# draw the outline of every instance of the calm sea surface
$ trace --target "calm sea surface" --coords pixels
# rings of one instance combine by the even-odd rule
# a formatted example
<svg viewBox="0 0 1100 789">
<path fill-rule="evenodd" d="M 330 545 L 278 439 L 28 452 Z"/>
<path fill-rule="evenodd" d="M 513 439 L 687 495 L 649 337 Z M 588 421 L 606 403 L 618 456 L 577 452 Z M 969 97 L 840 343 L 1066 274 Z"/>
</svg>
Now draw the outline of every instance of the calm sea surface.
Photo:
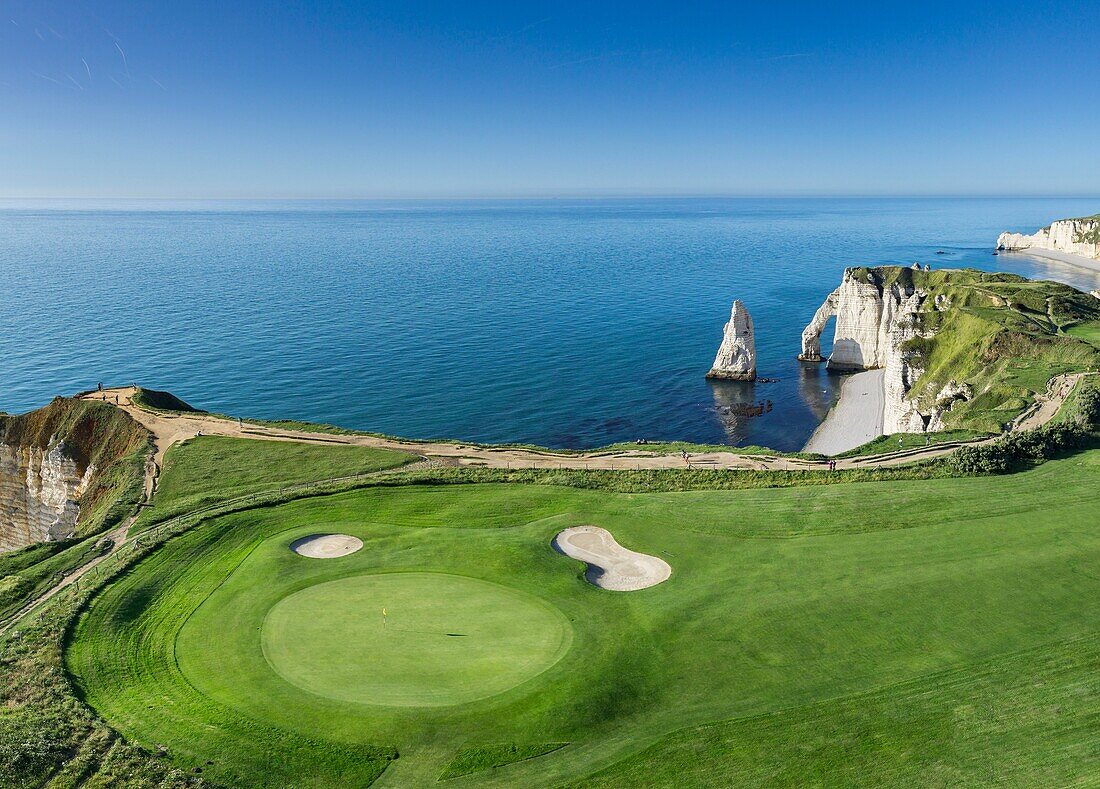
<svg viewBox="0 0 1100 789">
<path fill-rule="evenodd" d="M 626 199 L 501 202 L 288 202 L 236 203 L 0 202 L 0 409 L 18 413 L 43 405 L 55 394 L 132 381 L 172 391 L 195 405 L 229 414 L 319 421 L 402 435 L 585 448 L 640 437 L 800 448 L 833 401 L 839 378 L 796 362 L 801 329 L 848 265 L 925 263 L 1004 270 L 1100 289 L 1100 276 L 1060 264 L 989 253 L 1000 230 L 1032 230 L 1057 218 L 1096 213 L 1100 201 L 1033 199 Z M 756 325 L 759 373 L 776 383 L 709 383 L 705 379 L 734 297 L 747 303 Z M 760 417 L 743 415 L 753 405 L 764 406 Z"/>
</svg>

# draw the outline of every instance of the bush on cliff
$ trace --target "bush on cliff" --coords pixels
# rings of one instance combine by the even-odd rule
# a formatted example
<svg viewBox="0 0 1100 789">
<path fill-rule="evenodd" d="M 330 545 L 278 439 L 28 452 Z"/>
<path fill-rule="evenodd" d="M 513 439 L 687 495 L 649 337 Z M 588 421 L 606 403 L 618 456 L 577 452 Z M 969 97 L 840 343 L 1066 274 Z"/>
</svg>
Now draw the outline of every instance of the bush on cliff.
<svg viewBox="0 0 1100 789">
<path fill-rule="evenodd" d="M 1091 385 L 1082 389 L 1076 400 L 1076 418 L 1083 426 L 1094 429 L 1100 427 L 1100 388 L 1095 385 Z"/>
<path fill-rule="evenodd" d="M 959 448 L 950 458 L 951 467 L 959 474 L 998 474 L 1018 470 L 1034 463 L 1055 458 L 1092 445 L 1096 439 L 1088 426 L 1076 422 L 1063 424 L 1052 424 L 1033 430 L 1009 434 L 989 444 Z"/>
</svg>

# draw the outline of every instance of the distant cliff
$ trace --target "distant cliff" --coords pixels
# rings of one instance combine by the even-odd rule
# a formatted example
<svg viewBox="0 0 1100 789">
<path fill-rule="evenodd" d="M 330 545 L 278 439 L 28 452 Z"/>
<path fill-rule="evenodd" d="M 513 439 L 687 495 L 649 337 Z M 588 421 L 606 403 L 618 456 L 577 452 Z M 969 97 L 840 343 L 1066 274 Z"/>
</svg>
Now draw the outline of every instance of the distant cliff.
<svg viewBox="0 0 1100 789">
<path fill-rule="evenodd" d="M 1094 259 L 1100 260 L 1100 213 L 1095 216 L 1072 219 L 1059 220 L 1031 235 L 1008 232 L 1002 233 L 997 240 L 997 249 L 1011 251 L 1022 251 L 1032 248 L 1052 250 Z"/>
<path fill-rule="evenodd" d="M 1070 369 L 1093 369 L 1100 364 L 1100 348 L 1064 332 L 1079 324 L 1100 322 L 1100 300 L 1067 286 L 1050 282 L 1032 282 L 1014 275 L 962 270 L 925 271 L 900 267 L 845 269 L 841 285 L 828 295 L 803 332 L 801 360 L 822 361 L 820 337 L 829 319 L 835 317 L 835 335 L 828 367 L 841 370 L 884 369 L 884 433 L 937 431 L 957 427 L 994 431 L 1022 411 L 1051 376 Z"/>
<path fill-rule="evenodd" d="M 104 403 L 58 398 L 44 408 L 20 416 L 0 415 L 0 552 L 16 549 L 36 542 L 95 532 L 126 516 L 140 499 L 145 461 L 150 445 L 150 434 L 123 412 Z"/>
</svg>

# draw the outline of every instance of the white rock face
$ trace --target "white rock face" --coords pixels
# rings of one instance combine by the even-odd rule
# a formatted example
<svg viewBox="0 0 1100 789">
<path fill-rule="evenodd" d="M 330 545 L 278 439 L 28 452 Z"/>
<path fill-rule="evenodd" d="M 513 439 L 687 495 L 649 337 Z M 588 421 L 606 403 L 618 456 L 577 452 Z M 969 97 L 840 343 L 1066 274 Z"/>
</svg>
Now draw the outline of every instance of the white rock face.
<svg viewBox="0 0 1100 789">
<path fill-rule="evenodd" d="M 1048 249 L 1100 260 L 1100 218 L 1069 219 L 1057 221 L 1031 235 L 1007 232 L 1001 234 L 997 241 L 997 248 L 1009 251 L 1020 251 L 1032 248 Z"/>
<path fill-rule="evenodd" d="M 753 381 L 756 377 L 756 358 L 753 322 L 748 310 L 740 300 L 734 300 L 730 318 L 723 328 L 723 338 L 712 367 L 706 377 L 714 379 Z"/>
<path fill-rule="evenodd" d="M 74 533 L 79 512 L 79 499 L 94 471 L 92 465 L 81 475 L 75 462 L 66 455 L 63 441 L 46 451 L 38 448 L 0 444 L 0 552 L 14 550 L 39 541 L 62 539 Z"/>
<path fill-rule="evenodd" d="M 828 295 L 823 303 L 815 313 L 811 321 L 804 330 L 802 334 L 802 352 L 797 356 L 800 360 L 817 362 L 822 361 L 820 349 L 820 336 L 829 319 L 836 314 L 840 291 L 839 287 Z"/>
<path fill-rule="evenodd" d="M 830 369 L 855 370 L 885 367 L 891 347 L 895 320 L 904 312 L 902 306 L 913 294 L 913 288 L 895 283 L 886 288 L 876 280 L 862 275 L 867 270 L 845 269 L 841 286 L 828 296 L 802 334 L 802 352 L 798 358 L 812 361 L 821 360 L 820 347 L 820 335 L 830 317 L 836 316 L 833 349 L 828 361 Z"/>
<path fill-rule="evenodd" d="M 910 396 L 923 372 L 917 354 L 905 347 L 909 341 L 921 336 L 932 336 L 921 332 L 919 315 L 926 307 L 940 310 L 950 308 L 950 300 L 944 296 L 926 304 L 928 294 L 904 280 L 885 285 L 878 273 L 864 269 L 846 269 L 840 287 L 828 296 L 803 332 L 801 360 L 820 361 L 820 335 L 829 318 L 836 316 L 834 345 L 828 363 L 830 368 L 844 370 L 884 369 L 884 401 L 883 430 L 885 434 L 943 430 L 943 414 L 959 399 L 968 399 L 972 395 L 967 385 L 952 381 L 937 395 L 935 408 L 923 408 Z"/>
<path fill-rule="evenodd" d="M 884 372 L 884 409 L 883 428 L 884 434 L 925 432 L 929 419 L 917 409 L 917 405 L 908 396 L 924 370 L 917 365 L 915 355 L 903 349 L 903 344 L 920 335 L 917 326 L 917 315 L 924 297 L 922 292 L 916 291 L 897 306 L 889 329 L 890 333 L 883 349 L 885 355 Z"/>
</svg>

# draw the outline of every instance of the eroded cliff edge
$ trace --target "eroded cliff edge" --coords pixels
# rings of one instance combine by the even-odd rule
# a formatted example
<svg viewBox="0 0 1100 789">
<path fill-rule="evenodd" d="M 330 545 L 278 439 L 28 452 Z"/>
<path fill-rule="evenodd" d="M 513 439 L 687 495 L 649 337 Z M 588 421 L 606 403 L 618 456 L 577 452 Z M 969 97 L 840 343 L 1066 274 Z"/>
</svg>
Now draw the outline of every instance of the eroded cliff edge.
<svg viewBox="0 0 1100 789">
<path fill-rule="evenodd" d="M 95 533 L 124 518 L 140 500 L 145 463 L 152 443 L 149 433 L 123 412 L 108 404 L 58 397 L 46 407 L 18 416 L 0 414 L 0 552 L 12 550 L 37 542 Z"/>
<path fill-rule="evenodd" d="M 1059 220 L 1031 235 L 1009 232 L 1001 233 L 997 240 L 997 249 L 1009 251 L 1023 251 L 1034 248 L 1052 250 L 1100 261 L 1100 214 L 1088 217 Z"/>
<path fill-rule="evenodd" d="M 822 362 L 820 339 L 829 318 L 835 318 L 833 350 L 828 360 L 829 368 L 844 370 L 884 369 L 884 433 L 927 432 L 958 428 L 995 432 L 1025 409 L 1052 376 L 1073 370 L 1095 369 L 1100 363 L 1100 348 L 1067 332 L 1072 327 L 1100 320 L 1100 301 L 1087 294 L 1054 282 L 1033 282 L 1011 274 L 992 274 L 971 270 L 924 270 L 900 267 L 846 268 L 840 286 L 828 295 L 803 332 L 801 359 Z"/>
</svg>

